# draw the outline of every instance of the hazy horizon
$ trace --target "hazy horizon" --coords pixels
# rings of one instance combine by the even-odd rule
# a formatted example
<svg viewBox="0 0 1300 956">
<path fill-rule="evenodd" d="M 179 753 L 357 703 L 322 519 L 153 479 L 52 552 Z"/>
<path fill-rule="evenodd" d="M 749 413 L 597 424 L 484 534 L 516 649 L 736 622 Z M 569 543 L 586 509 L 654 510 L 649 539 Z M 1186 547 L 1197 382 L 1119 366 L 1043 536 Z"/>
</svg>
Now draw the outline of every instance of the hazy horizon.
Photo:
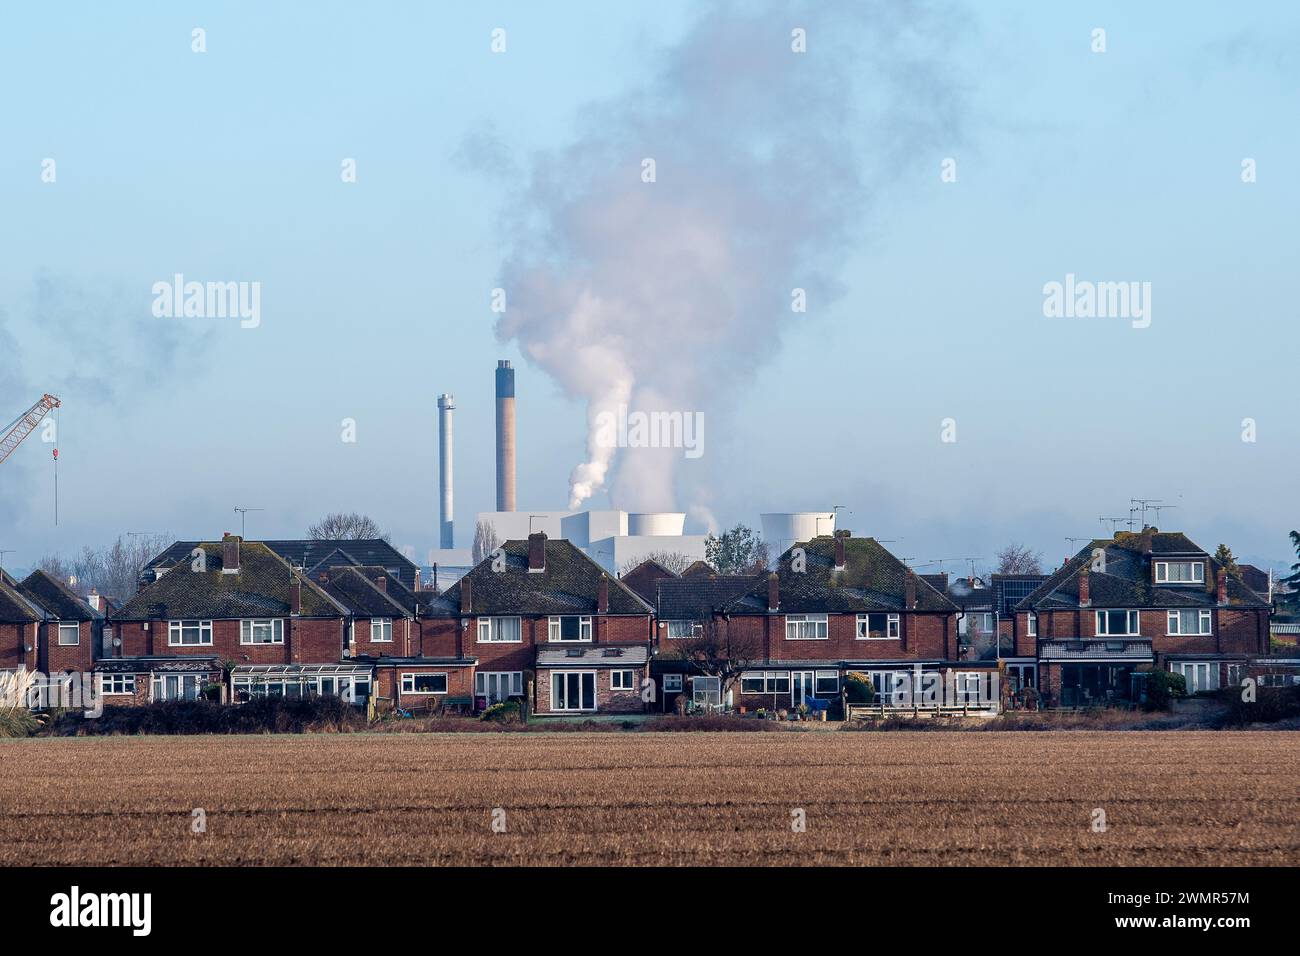
<svg viewBox="0 0 1300 956">
<path fill-rule="evenodd" d="M 567 510 L 576 467 L 594 464 L 589 415 L 604 401 L 701 414 L 702 454 L 617 450 L 583 507 L 687 511 L 689 531 L 758 523 L 760 512 L 843 509 L 839 526 L 884 540 L 896 555 L 962 570 L 1015 540 L 1042 552 L 1046 569 L 1078 549 L 1066 539 L 1105 536 L 1135 498 L 1162 498 L 1159 526 L 1264 567 L 1290 565 L 1300 425 L 1291 410 L 1297 209 L 1295 95 L 1300 9 L 1276 2 L 1241 11 L 1198 2 L 1169 11 L 1118 4 L 869 6 L 663 3 L 484 4 L 461 10 L 323 3 L 308 10 L 245 5 L 193 12 L 158 3 L 119 10 L 86 3 L 65 19 L 29 7 L 0 13 L 0 77 L 13 92 L 0 159 L 0 426 L 48 392 L 60 396 L 57 528 L 50 446 L 35 432 L 0 467 L 0 564 L 21 568 L 142 530 L 204 540 L 237 530 L 245 506 L 249 539 L 295 538 L 331 510 L 368 513 L 420 562 L 438 543 L 437 395 L 456 396 L 456 546 L 471 546 L 475 513 L 494 509 L 493 371 L 499 358 L 516 366 L 519 510 Z M 184 280 L 259 284 L 258 319 L 157 316 L 154 286 Z M 1047 283 L 1149 283 L 1148 319 L 1046 316 Z M 640 157 L 657 158 L 657 181 L 641 179 Z M 807 290 L 807 312 L 790 310 L 792 288 Z M 807 28 L 807 52 L 791 50 L 793 28 Z M 512 305 L 492 311 L 500 287 Z"/>
</svg>

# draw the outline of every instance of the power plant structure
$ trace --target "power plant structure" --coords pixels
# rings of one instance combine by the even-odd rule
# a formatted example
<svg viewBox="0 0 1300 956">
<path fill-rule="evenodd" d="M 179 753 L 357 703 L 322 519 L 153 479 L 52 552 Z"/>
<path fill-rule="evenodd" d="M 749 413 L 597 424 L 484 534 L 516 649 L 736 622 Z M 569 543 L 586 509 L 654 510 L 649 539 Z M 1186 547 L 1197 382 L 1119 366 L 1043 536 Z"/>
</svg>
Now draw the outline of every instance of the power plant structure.
<svg viewBox="0 0 1300 956">
<path fill-rule="evenodd" d="M 452 549 L 454 545 L 453 458 L 453 412 L 455 408 L 454 400 L 452 394 L 442 394 L 436 399 L 439 412 L 439 479 L 440 483 L 439 546 L 443 549 Z"/>
<path fill-rule="evenodd" d="M 510 360 L 499 360 L 496 372 L 496 503 L 498 512 L 512 512 L 516 510 L 516 432 L 515 409 L 515 375 Z"/>
</svg>

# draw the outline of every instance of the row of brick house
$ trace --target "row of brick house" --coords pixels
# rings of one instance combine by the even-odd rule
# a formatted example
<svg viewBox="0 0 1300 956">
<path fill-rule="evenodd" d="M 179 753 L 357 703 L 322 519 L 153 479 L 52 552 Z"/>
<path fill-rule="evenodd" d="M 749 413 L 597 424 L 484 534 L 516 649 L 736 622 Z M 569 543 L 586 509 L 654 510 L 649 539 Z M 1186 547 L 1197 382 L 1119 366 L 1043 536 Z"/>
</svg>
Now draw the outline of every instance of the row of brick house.
<svg viewBox="0 0 1300 956">
<path fill-rule="evenodd" d="M 1269 654 L 1269 602 L 1183 535 L 1147 530 L 1092 542 L 1051 575 L 994 575 L 988 586 L 913 572 L 876 540 L 841 533 L 795 545 L 766 573 L 721 576 L 700 565 L 677 576 L 650 562 L 617 580 L 571 543 L 539 534 L 506 543 L 442 594 L 422 587 L 417 567 L 384 542 L 241 541 L 178 542 L 146 566 L 138 593 L 118 608 L 91 607 L 66 585 L 39 571 L 19 583 L 0 572 L 0 669 L 26 667 L 47 673 L 94 671 L 108 704 L 194 698 L 215 692 L 238 702 L 262 695 L 336 694 L 359 704 L 374 700 L 409 712 L 435 707 L 474 708 L 522 696 L 539 715 L 670 711 L 681 694 L 702 705 L 779 709 L 838 695 L 847 672 L 865 673 L 885 696 L 918 672 L 1002 703 L 1023 700 L 1029 687 L 1050 707 L 1130 702 L 1140 695 L 1144 674 L 1155 668 L 1183 673 L 1191 690 L 1214 690 L 1250 673 L 1292 681 L 1298 662 Z M 725 676 L 699 662 L 702 645 L 729 658 Z"/>
</svg>

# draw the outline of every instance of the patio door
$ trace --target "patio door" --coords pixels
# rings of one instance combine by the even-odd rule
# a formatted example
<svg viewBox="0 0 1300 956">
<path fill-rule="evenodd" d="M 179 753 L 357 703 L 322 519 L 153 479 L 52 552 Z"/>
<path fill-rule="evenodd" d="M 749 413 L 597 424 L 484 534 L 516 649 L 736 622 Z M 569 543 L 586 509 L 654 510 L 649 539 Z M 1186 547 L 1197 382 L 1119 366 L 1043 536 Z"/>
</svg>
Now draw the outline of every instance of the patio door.
<svg viewBox="0 0 1300 956">
<path fill-rule="evenodd" d="M 1219 666 L 1217 662 L 1178 662 L 1173 665 L 1174 672 L 1183 674 L 1186 682 L 1186 692 L 1189 694 L 1218 689 Z"/>
<path fill-rule="evenodd" d="M 806 697 L 815 697 L 815 671 L 792 671 L 791 676 L 791 694 L 792 706 L 797 708 L 800 704 L 804 703 Z"/>
<path fill-rule="evenodd" d="M 596 711 L 596 699 L 595 688 L 596 676 L 594 671 L 582 672 L 552 672 L 552 709 L 558 711 Z"/>
</svg>

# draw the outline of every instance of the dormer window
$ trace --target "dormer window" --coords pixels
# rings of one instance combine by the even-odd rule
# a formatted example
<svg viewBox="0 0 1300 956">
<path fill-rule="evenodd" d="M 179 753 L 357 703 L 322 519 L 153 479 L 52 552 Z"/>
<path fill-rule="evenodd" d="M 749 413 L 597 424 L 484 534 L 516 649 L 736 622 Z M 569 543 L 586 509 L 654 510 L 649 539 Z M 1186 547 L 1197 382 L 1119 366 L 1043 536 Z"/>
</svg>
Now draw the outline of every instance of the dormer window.
<svg viewBox="0 0 1300 956">
<path fill-rule="evenodd" d="M 1155 582 L 1160 583 L 1187 584 L 1203 583 L 1205 579 L 1205 566 L 1203 561 L 1155 561 Z"/>
</svg>

